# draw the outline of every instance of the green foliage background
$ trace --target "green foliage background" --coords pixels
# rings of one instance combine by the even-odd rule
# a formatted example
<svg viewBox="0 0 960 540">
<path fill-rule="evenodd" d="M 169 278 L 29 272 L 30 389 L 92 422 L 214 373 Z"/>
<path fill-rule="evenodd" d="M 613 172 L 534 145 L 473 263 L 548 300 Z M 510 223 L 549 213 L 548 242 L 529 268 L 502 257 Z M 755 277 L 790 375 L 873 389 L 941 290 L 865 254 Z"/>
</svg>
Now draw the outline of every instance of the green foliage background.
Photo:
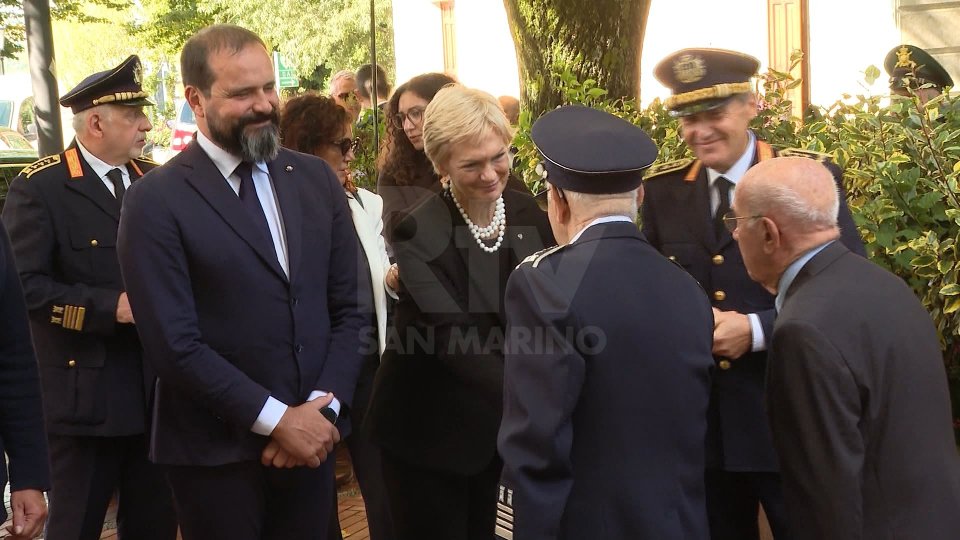
<svg viewBox="0 0 960 540">
<path fill-rule="evenodd" d="M 791 116 L 791 102 L 784 96 L 787 90 L 800 84 L 786 73 L 770 71 L 759 78 L 760 112 L 752 127 L 758 136 L 776 146 L 801 148 L 829 154 L 844 170 L 844 182 L 848 202 L 871 259 L 906 280 L 928 311 L 938 330 L 952 392 L 956 433 L 960 439 L 960 253 L 960 98 L 944 95 L 923 105 L 916 97 L 848 96 L 829 107 L 811 107 L 804 122 Z M 554 74 L 567 104 L 581 104 L 610 112 L 642 127 L 659 145 L 658 163 L 693 156 L 679 137 L 678 121 L 670 116 L 658 100 L 641 110 L 633 100 L 610 100 L 594 80 L 579 81 L 568 72 Z M 542 187 L 536 167 L 540 160 L 529 136 L 532 116 L 522 112 L 515 144 L 519 148 L 516 173 L 537 191 Z M 865 71 L 868 85 L 880 75 L 878 68 L 872 66 Z"/>
</svg>

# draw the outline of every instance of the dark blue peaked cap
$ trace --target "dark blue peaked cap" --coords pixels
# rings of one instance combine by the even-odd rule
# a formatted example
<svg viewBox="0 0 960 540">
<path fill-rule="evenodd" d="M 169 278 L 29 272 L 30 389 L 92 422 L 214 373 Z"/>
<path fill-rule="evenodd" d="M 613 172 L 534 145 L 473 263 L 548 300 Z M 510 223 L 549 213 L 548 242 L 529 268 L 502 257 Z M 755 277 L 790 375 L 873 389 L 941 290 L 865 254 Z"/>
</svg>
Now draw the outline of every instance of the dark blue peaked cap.
<svg viewBox="0 0 960 540">
<path fill-rule="evenodd" d="M 606 194 L 625 193 L 637 188 L 642 183 L 642 171 L 650 166 L 656 159 L 658 150 L 651 138 L 637 126 L 606 112 L 582 106 L 575 105 L 558 108 L 542 116 L 532 127 L 531 138 L 544 159 L 543 165 L 547 181 L 559 188 L 581 193 L 594 194 Z"/>
<path fill-rule="evenodd" d="M 75 114 L 98 105 L 107 104 L 133 106 L 154 105 L 148 98 L 149 94 L 142 89 L 141 80 L 142 67 L 139 57 L 132 54 L 117 67 L 96 73 L 87 77 L 71 90 L 61 97 L 60 104 L 64 107 L 70 107 Z"/>
</svg>

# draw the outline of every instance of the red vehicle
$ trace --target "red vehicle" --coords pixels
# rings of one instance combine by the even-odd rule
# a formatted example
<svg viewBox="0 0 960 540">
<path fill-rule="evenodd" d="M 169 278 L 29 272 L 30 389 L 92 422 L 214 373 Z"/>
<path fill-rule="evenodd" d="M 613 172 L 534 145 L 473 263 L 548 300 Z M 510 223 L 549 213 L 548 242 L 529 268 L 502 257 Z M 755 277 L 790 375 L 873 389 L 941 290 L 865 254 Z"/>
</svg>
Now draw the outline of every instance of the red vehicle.
<svg viewBox="0 0 960 540">
<path fill-rule="evenodd" d="M 178 152 L 182 150 L 192 141 L 197 130 L 196 120 L 193 112 L 185 100 L 178 104 L 177 116 L 171 127 L 173 131 L 171 138 L 171 151 Z"/>
</svg>

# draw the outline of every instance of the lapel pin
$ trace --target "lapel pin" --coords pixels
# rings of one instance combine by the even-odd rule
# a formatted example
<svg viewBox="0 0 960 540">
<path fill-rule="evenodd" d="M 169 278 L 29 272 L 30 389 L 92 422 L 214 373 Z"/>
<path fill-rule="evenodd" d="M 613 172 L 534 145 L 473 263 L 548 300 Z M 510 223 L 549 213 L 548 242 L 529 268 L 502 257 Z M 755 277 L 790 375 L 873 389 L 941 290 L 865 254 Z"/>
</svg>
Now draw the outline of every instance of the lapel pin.
<svg viewBox="0 0 960 540">
<path fill-rule="evenodd" d="M 523 235 L 522 233 L 518 233 L 517 236 L 517 238 L 522 240 L 523 239 Z"/>
<path fill-rule="evenodd" d="M 293 171 L 293 166 L 289 165 L 288 164 L 285 168 L 285 171 L 289 172 Z"/>
</svg>

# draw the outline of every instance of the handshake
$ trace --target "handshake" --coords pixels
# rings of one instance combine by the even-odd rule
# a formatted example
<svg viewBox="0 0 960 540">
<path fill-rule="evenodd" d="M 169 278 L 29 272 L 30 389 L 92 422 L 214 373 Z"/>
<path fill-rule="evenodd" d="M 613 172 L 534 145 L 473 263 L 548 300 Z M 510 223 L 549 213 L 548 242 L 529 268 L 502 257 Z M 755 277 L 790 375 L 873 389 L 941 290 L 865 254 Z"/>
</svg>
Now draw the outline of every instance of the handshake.
<svg viewBox="0 0 960 540">
<path fill-rule="evenodd" d="M 318 467 L 325 461 L 340 438 L 339 432 L 332 422 L 335 418 L 328 406 L 334 398 L 333 393 L 295 407 L 288 407 L 271 434 L 271 439 L 261 454 L 261 461 L 264 466 L 271 466 L 279 468 L 290 468 L 299 466 Z"/>
</svg>

